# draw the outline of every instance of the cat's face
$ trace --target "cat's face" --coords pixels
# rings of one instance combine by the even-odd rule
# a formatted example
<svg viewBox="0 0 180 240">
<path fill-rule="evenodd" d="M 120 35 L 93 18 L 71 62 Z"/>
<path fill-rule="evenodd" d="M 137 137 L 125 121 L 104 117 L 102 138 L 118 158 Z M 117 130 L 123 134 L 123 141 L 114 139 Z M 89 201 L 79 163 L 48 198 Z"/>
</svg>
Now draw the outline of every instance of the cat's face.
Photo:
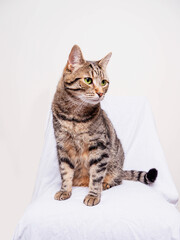
<svg viewBox="0 0 180 240">
<path fill-rule="evenodd" d="M 104 97 L 108 89 L 109 85 L 109 81 L 106 72 L 106 67 L 108 63 L 111 56 L 111 52 L 105 57 L 99 61 L 87 61 L 83 59 L 82 53 L 79 47 L 76 44 L 72 49 L 66 66 L 64 72 L 63 77 L 64 87 L 68 93 L 76 97 L 85 103 L 96 104 L 100 102 Z"/>
</svg>

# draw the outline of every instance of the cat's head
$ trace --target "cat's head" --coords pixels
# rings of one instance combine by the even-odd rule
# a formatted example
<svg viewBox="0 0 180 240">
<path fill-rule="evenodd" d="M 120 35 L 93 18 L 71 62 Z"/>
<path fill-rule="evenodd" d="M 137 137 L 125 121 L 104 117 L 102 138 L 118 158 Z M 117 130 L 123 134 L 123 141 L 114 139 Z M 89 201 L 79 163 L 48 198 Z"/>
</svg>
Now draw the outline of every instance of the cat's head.
<svg viewBox="0 0 180 240">
<path fill-rule="evenodd" d="M 68 61 L 63 73 L 63 84 L 66 91 L 70 94 L 78 98 L 82 101 L 86 103 L 95 104 L 99 103 L 104 97 L 108 89 L 109 85 L 109 81 L 106 72 L 106 67 L 112 54 L 110 53 L 100 60 L 98 61 L 88 61 L 84 59 L 80 48 L 76 45 L 74 45 L 69 55 Z"/>
</svg>

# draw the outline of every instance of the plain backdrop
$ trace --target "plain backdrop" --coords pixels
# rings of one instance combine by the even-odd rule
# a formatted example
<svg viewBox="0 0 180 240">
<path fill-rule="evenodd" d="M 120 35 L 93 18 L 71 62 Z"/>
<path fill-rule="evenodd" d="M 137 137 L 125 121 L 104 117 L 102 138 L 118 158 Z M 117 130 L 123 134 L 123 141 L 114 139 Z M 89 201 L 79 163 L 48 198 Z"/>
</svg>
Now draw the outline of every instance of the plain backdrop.
<svg viewBox="0 0 180 240">
<path fill-rule="evenodd" d="M 0 218 L 0 239 L 11 239 L 15 227 L 31 199 L 32 194 L 43 144 L 44 132 L 48 110 L 59 79 L 71 48 L 74 44 L 78 44 L 82 49 L 84 56 L 87 60 L 99 60 L 112 50 L 113 55 L 108 67 L 108 74 L 111 82 L 109 92 L 113 95 L 146 96 L 151 104 L 159 136 L 168 164 L 171 173 L 177 188 L 180 193 L 180 63 L 180 0 L 113 0 L 109 1 L 103 0 L 75 0 L 47 0 L 0 0 L 0 167 L 0 187 L 1 191 Z"/>
</svg>

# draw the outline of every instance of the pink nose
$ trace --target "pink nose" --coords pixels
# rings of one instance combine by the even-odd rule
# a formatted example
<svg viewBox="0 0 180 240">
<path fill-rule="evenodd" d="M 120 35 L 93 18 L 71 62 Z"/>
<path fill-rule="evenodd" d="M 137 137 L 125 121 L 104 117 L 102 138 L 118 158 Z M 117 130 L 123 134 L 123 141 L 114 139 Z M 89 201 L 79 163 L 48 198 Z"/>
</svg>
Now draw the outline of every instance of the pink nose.
<svg viewBox="0 0 180 240">
<path fill-rule="evenodd" d="M 97 93 L 100 98 L 103 94 L 104 93 L 98 92 Z"/>
</svg>

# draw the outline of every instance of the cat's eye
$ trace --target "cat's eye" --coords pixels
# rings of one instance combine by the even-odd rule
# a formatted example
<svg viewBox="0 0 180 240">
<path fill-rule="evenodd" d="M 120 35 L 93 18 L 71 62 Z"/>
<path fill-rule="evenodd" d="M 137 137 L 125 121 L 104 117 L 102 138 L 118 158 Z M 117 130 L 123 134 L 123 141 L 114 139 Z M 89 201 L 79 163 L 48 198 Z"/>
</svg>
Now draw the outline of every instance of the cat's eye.
<svg viewBox="0 0 180 240">
<path fill-rule="evenodd" d="M 84 78 L 85 83 L 90 84 L 92 84 L 92 78 L 86 77 L 88 78 Z"/>
<path fill-rule="evenodd" d="M 102 80 L 101 85 L 104 86 L 108 83 L 107 82 L 106 80 Z"/>
</svg>

